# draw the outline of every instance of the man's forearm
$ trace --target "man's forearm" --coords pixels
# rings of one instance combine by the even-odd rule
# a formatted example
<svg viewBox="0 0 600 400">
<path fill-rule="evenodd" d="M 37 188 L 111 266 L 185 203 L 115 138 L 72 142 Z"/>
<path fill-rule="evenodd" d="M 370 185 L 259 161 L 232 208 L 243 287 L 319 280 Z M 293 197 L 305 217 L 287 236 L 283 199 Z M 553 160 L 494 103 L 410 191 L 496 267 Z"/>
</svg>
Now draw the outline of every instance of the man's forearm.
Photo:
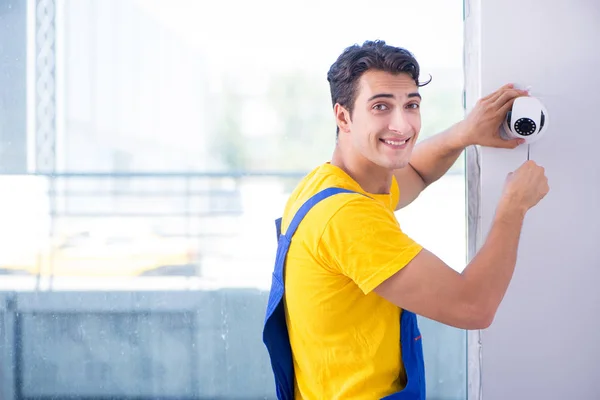
<svg viewBox="0 0 600 400">
<path fill-rule="evenodd" d="M 472 302 L 482 314 L 488 316 L 490 323 L 505 294 L 514 272 L 520 235 L 526 211 L 517 209 L 511 206 L 501 203 L 498 207 L 493 223 L 486 240 L 481 249 L 465 269 L 462 274 L 467 282 L 468 293 Z"/>
<path fill-rule="evenodd" d="M 426 186 L 427 186 L 441 178 L 450 168 L 456 161 L 466 146 L 461 140 L 463 127 L 462 123 L 457 123 L 446 130 L 431 137 L 421 142 L 414 148 L 410 163 L 414 170 L 419 174 Z"/>
</svg>

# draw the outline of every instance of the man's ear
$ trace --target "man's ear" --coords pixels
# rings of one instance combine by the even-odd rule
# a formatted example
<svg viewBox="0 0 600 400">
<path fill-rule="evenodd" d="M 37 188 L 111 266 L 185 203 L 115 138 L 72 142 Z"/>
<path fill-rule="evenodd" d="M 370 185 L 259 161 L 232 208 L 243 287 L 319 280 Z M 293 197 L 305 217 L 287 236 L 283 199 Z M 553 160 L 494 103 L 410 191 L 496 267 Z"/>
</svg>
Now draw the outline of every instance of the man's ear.
<svg viewBox="0 0 600 400">
<path fill-rule="evenodd" d="M 334 112 L 336 123 L 339 128 L 340 132 L 345 133 L 350 132 L 350 122 L 351 124 L 350 113 L 345 108 L 338 103 L 336 103 L 334 107 Z"/>
</svg>

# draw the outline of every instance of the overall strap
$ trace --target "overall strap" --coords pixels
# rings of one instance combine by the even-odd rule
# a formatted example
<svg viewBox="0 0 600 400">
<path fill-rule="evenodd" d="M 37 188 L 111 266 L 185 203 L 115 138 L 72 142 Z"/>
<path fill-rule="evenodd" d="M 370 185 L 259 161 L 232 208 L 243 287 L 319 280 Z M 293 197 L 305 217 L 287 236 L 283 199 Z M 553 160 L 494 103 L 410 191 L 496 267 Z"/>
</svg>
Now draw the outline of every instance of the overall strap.
<svg viewBox="0 0 600 400">
<path fill-rule="evenodd" d="M 281 233 L 282 218 L 276 220 L 278 243 L 275 264 L 267 306 L 266 315 L 263 330 L 263 341 L 267 348 L 275 380 L 277 400 L 294 400 L 294 372 L 293 359 L 287 326 L 284 305 L 284 272 L 286 259 L 292 238 L 302 220 L 313 206 L 322 200 L 339 193 L 360 193 L 351 190 L 333 187 L 325 189 L 314 195 L 305 202 L 295 214 L 285 234 Z"/>
</svg>

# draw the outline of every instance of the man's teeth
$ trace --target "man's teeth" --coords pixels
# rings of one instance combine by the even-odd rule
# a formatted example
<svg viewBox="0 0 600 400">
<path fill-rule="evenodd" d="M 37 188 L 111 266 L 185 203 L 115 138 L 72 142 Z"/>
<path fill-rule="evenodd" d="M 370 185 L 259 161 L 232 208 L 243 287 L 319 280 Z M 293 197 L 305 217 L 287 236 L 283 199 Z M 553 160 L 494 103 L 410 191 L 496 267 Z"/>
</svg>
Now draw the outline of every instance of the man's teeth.
<svg viewBox="0 0 600 400">
<path fill-rule="evenodd" d="M 388 144 L 396 146 L 399 146 L 404 144 L 410 139 L 408 138 L 402 141 L 396 141 L 388 140 L 384 140 L 385 143 Z"/>
</svg>

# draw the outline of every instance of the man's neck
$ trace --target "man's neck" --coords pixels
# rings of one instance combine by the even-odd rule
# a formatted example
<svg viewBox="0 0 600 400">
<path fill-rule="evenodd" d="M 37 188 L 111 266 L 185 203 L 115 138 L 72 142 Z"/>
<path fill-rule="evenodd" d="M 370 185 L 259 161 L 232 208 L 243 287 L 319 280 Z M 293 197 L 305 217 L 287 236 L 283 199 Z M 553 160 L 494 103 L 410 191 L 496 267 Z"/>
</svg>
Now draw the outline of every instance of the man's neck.
<svg viewBox="0 0 600 400">
<path fill-rule="evenodd" d="M 390 189 L 393 176 L 393 171 L 384 169 L 374 164 L 360 154 L 352 154 L 350 149 L 342 149 L 338 142 L 332 155 L 331 164 L 341 169 L 357 182 L 366 193 L 377 194 L 388 194 Z"/>
</svg>

